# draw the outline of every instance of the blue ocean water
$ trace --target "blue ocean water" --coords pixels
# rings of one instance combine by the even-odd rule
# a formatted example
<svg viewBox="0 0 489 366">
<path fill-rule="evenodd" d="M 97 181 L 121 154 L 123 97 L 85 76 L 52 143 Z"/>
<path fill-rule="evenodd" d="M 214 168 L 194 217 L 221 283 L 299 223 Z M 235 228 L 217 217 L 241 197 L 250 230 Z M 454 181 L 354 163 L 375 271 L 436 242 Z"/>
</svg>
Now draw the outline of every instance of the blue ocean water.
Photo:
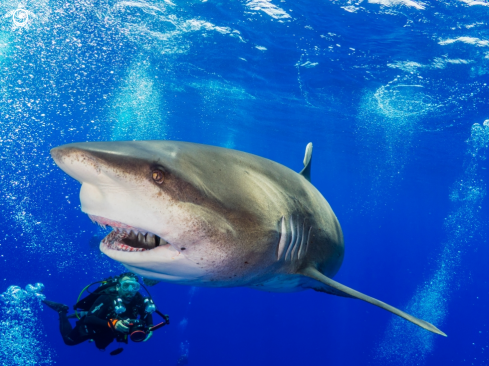
<svg viewBox="0 0 489 366">
<path fill-rule="evenodd" d="M 482 0 L 364 0 L 306 1 L 268 0 L 219 1 L 215 0 L 149 0 L 145 1 L 91 0 L 0 0 L 0 181 L 1 185 L 0 296 L 0 364 L 5 365 L 122 365 L 159 363 L 167 365 L 489 365 L 488 203 L 487 198 L 489 139 L 489 3 Z M 312 181 L 333 207 L 345 234 L 345 260 L 335 280 L 436 324 L 448 337 L 436 336 L 365 302 L 308 291 L 289 294 L 269 293 L 243 288 L 220 289 L 198 288 L 161 283 L 150 289 L 159 308 L 171 316 L 171 324 L 157 331 L 147 344 L 130 343 L 119 357 L 108 354 L 119 345 L 113 344 L 103 353 L 88 342 L 75 347 L 65 346 L 58 331 L 57 314 L 39 303 L 43 297 L 72 305 L 84 285 L 125 271 L 121 265 L 102 256 L 94 239 L 106 235 L 80 211 L 79 184 L 60 170 L 50 158 L 49 149 L 73 141 L 168 139 L 203 143 L 237 149 L 263 156 L 300 172 L 306 143 L 314 142 Z"/>
</svg>

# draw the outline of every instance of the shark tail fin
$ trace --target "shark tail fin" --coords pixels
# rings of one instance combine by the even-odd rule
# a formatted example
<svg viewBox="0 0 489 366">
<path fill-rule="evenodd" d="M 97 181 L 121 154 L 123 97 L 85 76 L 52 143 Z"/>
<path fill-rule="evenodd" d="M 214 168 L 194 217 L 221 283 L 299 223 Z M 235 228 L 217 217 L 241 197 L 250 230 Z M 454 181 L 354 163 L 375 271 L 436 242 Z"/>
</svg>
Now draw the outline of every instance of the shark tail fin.
<svg viewBox="0 0 489 366">
<path fill-rule="evenodd" d="M 312 153 L 313 145 L 310 141 L 306 147 L 305 155 L 303 161 L 304 167 L 300 173 L 303 176 L 310 182 L 311 180 L 311 176 L 310 178 L 311 173 L 311 169 Z"/>
<path fill-rule="evenodd" d="M 303 275 L 309 277 L 337 290 L 346 294 L 350 297 L 356 298 L 367 302 L 377 306 L 401 317 L 429 331 L 446 337 L 447 335 L 432 324 L 417 318 L 398 309 L 383 302 L 354 290 L 335 281 L 322 274 L 316 268 L 308 267 L 300 272 Z"/>
</svg>

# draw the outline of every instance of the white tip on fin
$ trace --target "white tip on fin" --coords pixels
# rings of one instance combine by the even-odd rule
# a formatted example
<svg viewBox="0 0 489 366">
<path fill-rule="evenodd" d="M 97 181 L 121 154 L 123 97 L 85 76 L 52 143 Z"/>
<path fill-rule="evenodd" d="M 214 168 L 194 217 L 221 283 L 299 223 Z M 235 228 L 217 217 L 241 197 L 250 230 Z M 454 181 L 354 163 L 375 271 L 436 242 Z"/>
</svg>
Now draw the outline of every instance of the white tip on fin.
<svg viewBox="0 0 489 366">
<path fill-rule="evenodd" d="M 311 167 L 312 153 L 313 145 L 310 141 L 306 147 L 305 155 L 304 158 L 303 163 L 304 167 L 300 174 L 304 176 L 308 181 L 310 181 Z"/>
</svg>

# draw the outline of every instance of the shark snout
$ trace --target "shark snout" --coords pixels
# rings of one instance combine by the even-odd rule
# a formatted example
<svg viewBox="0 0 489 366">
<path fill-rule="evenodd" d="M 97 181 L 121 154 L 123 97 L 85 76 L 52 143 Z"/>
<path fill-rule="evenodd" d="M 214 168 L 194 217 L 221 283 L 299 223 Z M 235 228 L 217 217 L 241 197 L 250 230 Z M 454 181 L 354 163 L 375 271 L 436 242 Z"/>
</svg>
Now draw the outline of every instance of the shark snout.
<svg viewBox="0 0 489 366">
<path fill-rule="evenodd" d="M 98 181 L 100 177 L 102 165 L 100 161 L 87 150 L 78 148 L 72 145 L 65 145 L 54 148 L 50 152 L 52 157 L 56 164 L 66 173 L 81 183 Z"/>
</svg>

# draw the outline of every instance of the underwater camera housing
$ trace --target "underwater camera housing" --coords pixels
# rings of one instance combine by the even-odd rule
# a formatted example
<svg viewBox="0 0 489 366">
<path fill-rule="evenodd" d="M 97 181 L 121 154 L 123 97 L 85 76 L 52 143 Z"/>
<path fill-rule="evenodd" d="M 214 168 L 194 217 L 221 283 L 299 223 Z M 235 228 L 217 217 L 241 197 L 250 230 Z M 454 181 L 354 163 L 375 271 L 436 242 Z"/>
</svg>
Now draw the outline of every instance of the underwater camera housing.
<svg viewBox="0 0 489 366">
<path fill-rule="evenodd" d="M 145 340 L 148 334 L 148 333 L 156 330 L 166 325 L 170 324 L 169 316 L 160 312 L 158 310 L 154 311 L 164 320 L 160 323 L 148 328 L 140 319 L 132 320 L 129 324 L 130 329 L 129 336 L 132 341 L 137 343 Z"/>
<path fill-rule="evenodd" d="M 129 332 L 129 336 L 132 341 L 137 343 L 140 342 L 144 341 L 150 331 L 146 326 L 144 323 L 137 319 L 136 320 L 132 320 L 129 324 L 130 331 Z"/>
<path fill-rule="evenodd" d="M 129 337 L 132 341 L 137 343 L 144 341 L 149 333 L 158 329 L 166 325 L 170 324 L 169 320 L 169 316 L 160 312 L 157 309 L 156 311 L 164 320 L 160 323 L 155 325 L 148 328 L 144 322 L 139 319 L 130 320 L 128 325 L 130 330 L 129 333 Z"/>
</svg>

